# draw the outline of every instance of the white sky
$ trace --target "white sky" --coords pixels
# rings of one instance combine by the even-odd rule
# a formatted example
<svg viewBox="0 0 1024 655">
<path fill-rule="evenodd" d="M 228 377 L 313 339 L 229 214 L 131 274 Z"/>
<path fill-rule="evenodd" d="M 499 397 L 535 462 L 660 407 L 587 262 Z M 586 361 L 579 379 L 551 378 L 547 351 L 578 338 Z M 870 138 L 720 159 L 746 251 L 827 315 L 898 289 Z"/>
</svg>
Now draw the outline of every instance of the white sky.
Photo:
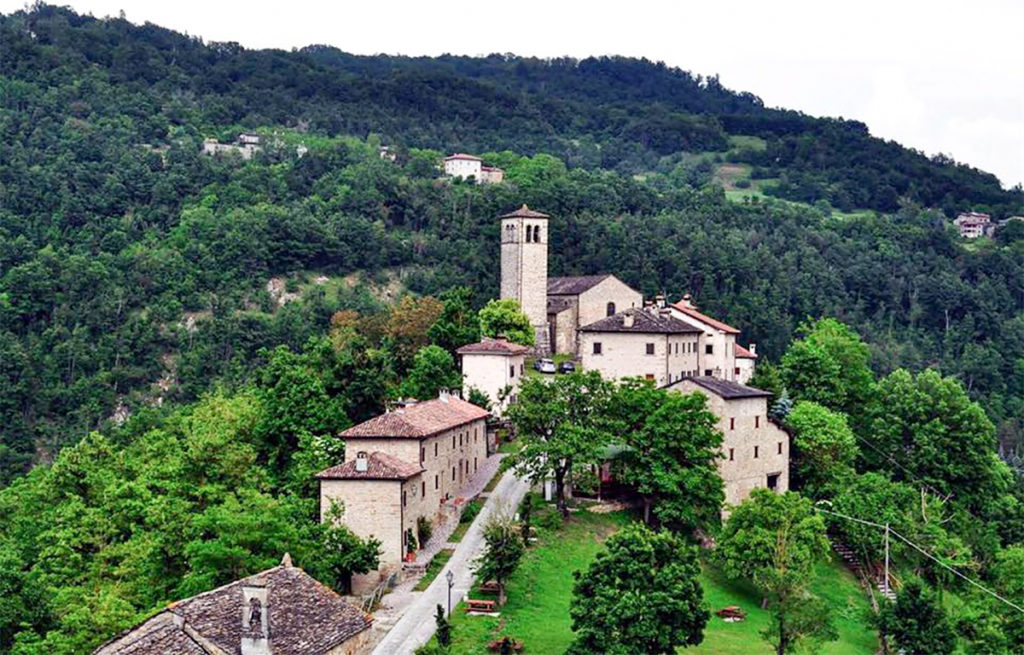
<svg viewBox="0 0 1024 655">
<path fill-rule="evenodd" d="M 1024 0 L 727 0 L 677 1 L 527 0 L 461 3 L 424 0 L 359 0 L 270 2 L 255 0 L 54 0 L 95 16 L 116 15 L 122 8 L 133 23 L 148 21 L 213 41 L 236 41 L 247 47 L 292 48 L 322 42 L 358 54 L 390 53 L 414 55 L 511 53 L 539 56 L 620 54 L 658 60 L 703 75 L 719 74 L 725 87 L 758 94 L 768 105 L 800 110 L 813 115 L 840 116 L 865 121 L 873 134 L 931 154 L 941 152 L 997 175 L 1007 187 L 1024 181 Z M 0 0 L 0 12 L 8 13 L 24 6 L 24 0 Z"/>
</svg>

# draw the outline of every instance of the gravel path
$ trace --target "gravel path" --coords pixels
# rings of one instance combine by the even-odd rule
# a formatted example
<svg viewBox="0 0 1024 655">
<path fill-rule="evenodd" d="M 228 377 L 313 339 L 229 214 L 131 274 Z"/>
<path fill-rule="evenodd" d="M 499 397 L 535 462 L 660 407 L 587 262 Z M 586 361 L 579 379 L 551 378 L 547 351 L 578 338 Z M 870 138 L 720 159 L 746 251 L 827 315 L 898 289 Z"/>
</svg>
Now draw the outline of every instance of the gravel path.
<svg viewBox="0 0 1024 655">
<path fill-rule="evenodd" d="M 496 511 L 515 512 L 529 488 L 529 484 L 510 471 L 505 473 L 442 571 L 419 598 L 415 599 L 398 622 L 376 647 L 372 655 L 411 655 L 416 649 L 429 641 L 435 630 L 434 614 L 438 603 L 447 608 L 448 590 L 445 575 L 450 569 L 454 574 L 454 583 L 450 593 L 453 608 L 471 589 L 474 579 L 470 564 L 482 553 L 483 544 L 482 529 L 488 518 Z"/>
</svg>

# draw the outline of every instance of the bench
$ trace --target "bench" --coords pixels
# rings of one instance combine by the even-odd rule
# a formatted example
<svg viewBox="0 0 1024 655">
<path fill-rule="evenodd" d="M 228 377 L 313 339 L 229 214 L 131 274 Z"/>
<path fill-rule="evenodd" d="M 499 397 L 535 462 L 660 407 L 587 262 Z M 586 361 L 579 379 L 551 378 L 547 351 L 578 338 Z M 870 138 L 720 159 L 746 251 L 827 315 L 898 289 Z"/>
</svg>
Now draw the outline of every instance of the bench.
<svg viewBox="0 0 1024 655">
<path fill-rule="evenodd" d="M 499 585 L 497 581 L 493 580 L 489 580 L 482 583 L 479 588 L 482 593 L 498 593 L 499 589 Z"/>
<path fill-rule="evenodd" d="M 466 611 L 469 612 L 473 611 L 482 612 L 494 612 L 496 604 L 495 601 L 489 600 L 467 599 L 466 602 Z"/>
</svg>

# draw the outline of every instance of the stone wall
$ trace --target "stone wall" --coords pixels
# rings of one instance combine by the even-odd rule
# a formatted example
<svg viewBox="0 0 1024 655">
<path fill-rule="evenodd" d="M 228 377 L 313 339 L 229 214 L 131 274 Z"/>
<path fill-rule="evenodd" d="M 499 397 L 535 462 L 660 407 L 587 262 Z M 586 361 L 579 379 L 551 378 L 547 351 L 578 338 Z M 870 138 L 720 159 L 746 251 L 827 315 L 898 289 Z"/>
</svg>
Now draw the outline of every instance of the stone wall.
<svg viewBox="0 0 1024 655">
<path fill-rule="evenodd" d="M 511 399 L 511 395 L 503 404 L 498 402 L 499 393 L 508 386 L 513 387 L 512 395 L 516 395 L 522 378 L 525 373 L 525 357 L 521 355 L 489 354 L 477 354 L 469 353 L 461 356 L 462 362 L 463 386 L 464 397 L 468 399 L 469 390 L 474 387 L 487 394 L 492 403 L 492 413 L 500 417 Z"/>
<path fill-rule="evenodd" d="M 689 374 L 697 368 L 697 334 L 664 335 L 623 332 L 580 332 L 580 347 L 583 370 L 598 370 L 605 379 L 619 380 L 628 377 L 652 378 L 657 386 L 662 386 Z M 654 344 L 654 355 L 646 354 L 647 344 Z M 601 354 L 594 354 L 594 343 L 601 343 Z"/>
<path fill-rule="evenodd" d="M 643 306 L 643 296 L 614 276 L 609 276 L 594 286 L 579 295 L 579 311 L 578 326 L 582 327 L 591 324 L 608 316 L 608 303 L 613 303 L 615 307 L 615 313 L 620 313 L 629 308 Z"/>
<path fill-rule="evenodd" d="M 326 521 L 332 500 L 344 503 L 343 522 L 352 532 L 361 538 L 375 537 L 381 541 L 380 571 L 389 572 L 399 566 L 402 558 L 402 532 L 401 481 L 385 480 L 320 480 L 321 521 Z"/>
</svg>

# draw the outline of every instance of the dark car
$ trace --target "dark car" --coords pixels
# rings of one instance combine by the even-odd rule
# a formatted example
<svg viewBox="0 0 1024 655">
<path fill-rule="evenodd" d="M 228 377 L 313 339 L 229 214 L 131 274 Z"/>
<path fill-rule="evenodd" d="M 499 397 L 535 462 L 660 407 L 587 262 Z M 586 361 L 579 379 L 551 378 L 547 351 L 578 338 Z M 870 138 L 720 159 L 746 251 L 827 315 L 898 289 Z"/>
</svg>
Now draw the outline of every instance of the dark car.
<svg viewBox="0 0 1024 655">
<path fill-rule="evenodd" d="M 554 363 L 551 359 L 545 358 L 539 358 L 534 363 L 534 369 L 542 373 L 551 374 L 556 373 L 556 368 Z"/>
<path fill-rule="evenodd" d="M 558 373 L 564 374 L 573 373 L 576 371 L 576 365 L 571 361 L 564 361 L 558 365 Z"/>
</svg>

